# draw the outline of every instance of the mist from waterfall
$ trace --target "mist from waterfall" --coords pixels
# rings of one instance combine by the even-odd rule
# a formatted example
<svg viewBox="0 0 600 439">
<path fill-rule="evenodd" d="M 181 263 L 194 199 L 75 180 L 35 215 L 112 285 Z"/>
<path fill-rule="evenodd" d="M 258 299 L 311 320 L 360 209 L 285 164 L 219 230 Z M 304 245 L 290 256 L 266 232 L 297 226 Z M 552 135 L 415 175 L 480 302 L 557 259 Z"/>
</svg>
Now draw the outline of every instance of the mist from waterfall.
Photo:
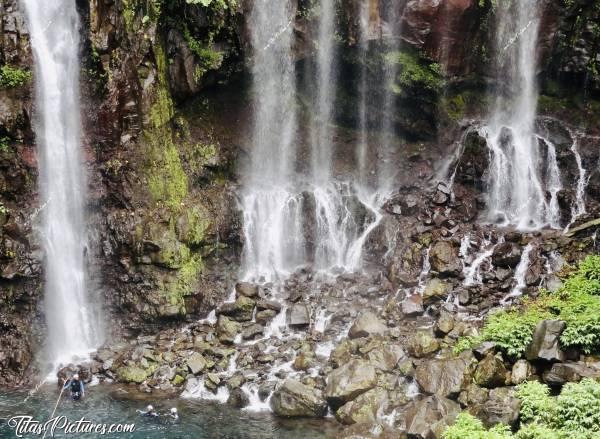
<svg viewBox="0 0 600 439">
<path fill-rule="evenodd" d="M 336 0 L 323 0 L 319 6 L 314 58 L 306 70 L 310 83 L 306 112 L 308 119 L 306 136 L 300 134 L 298 90 L 293 52 L 294 38 L 291 25 L 296 12 L 290 1 L 275 2 L 266 0 L 256 0 L 251 11 L 249 27 L 254 56 L 252 69 L 254 117 L 250 164 L 246 170 L 241 195 L 244 220 L 243 278 L 250 280 L 275 280 L 284 278 L 302 266 L 311 266 L 318 271 L 337 269 L 356 271 L 362 267 L 364 242 L 382 217 L 377 207 L 381 200 L 359 180 L 364 167 L 350 175 L 337 175 L 334 162 L 335 108 L 338 59 L 336 51 Z M 308 156 L 308 170 L 303 164 Z"/>
<path fill-rule="evenodd" d="M 39 169 L 39 186 L 41 195 L 42 219 L 41 237 L 45 256 L 45 314 L 47 325 L 47 350 L 48 360 L 55 364 L 68 361 L 78 355 L 84 355 L 102 341 L 102 328 L 99 317 L 100 313 L 93 304 L 89 289 L 86 257 L 88 253 L 85 220 L 86 181 L 83 158 L 81 151 L 81 128 L 79 98 L 79 42 L 80 25 L 75 3 L 69 0 L 40 1 L 36 0 L 23 0 L 30 32 L 35 65 L 36 101 L 36 114 L 35 129 L 38 147 Z"/>
<path fill-rule="evenodd" d="M 534 0 L 523 0 L 516 2 L 498 2 L 497 8 L 496 55 L 496 79 L 498 90 L 488 123 L 480 131 L 487 140 L 490 156 L 487 219 L 492 222 L 507 225 L 512 225 L 522 230 L 538 229 L 547 226 L 558 228 L 558 205 L 545 197 L 547 192 L 555 193 L 560 181 L 555 160 L 544 160 L 545 156 L 555 157 L 553 147 L 537 138 L 535 132 L 538 92 L 536 74 L 538 56 L 536 50 L 541 17 L 539 1 Z"/>
</svg>

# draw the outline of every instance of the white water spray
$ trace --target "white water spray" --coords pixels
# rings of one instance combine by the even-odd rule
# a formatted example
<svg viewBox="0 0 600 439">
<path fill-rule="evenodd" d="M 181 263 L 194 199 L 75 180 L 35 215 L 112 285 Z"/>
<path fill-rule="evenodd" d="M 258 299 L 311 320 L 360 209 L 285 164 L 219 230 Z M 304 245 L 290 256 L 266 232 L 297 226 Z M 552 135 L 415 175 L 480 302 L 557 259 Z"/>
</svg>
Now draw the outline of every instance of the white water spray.
<svg viewBox="0 0 600 439">
<path fill-rule="evenodd" d="M 537 57 L 536 50 L 540 24 L 540 9 L 537 0 L 524 0 L 517 2 L 502 2 L 498 4 L 497 57 L 497 81 L 499 90 L 488 124 L 479 131 L 486 138 L 490 153 L 490 170 L 487 220 L 505 225 L 513 225 L 522 230 L 538 229 L 550 225 L 556 227 L 557 203 L 547 202 L 545 194 L 547 190 L 552 191 L 556 188 L 555 163 L 543 163 L 538 139 L 534 134 L 538 92 L 536 81 Z M 548 174 L 552 181 L 543 181 L 542 174 Z M 544 173 L 546 167 L 553 168 Z"/>
<path fill-rule="evenodd" d="M 79 39 L 80 27 L 75 2 L 68 0 L 41 1 L 35 0 L 22 0 L 26 11 L 35 63 L 37 117 L 35 127 L 39 154 L 40 172 L 39 184 L 43 202 L 47 204 L 43 212 L 42 241 L 45 252 L 45 306 L 48 329 L 47 353 L 50 361 L 56 365 L 60 362 L 70 361 L 74 356 L 85 355 L 101 342 L 102 334 L 98 311 L 91 300 L 88 279 L 86 255 L 88 250 L 85 223 L 86 180 L 81 149 L 81 128 L 79 98 Z"/>
</svg>

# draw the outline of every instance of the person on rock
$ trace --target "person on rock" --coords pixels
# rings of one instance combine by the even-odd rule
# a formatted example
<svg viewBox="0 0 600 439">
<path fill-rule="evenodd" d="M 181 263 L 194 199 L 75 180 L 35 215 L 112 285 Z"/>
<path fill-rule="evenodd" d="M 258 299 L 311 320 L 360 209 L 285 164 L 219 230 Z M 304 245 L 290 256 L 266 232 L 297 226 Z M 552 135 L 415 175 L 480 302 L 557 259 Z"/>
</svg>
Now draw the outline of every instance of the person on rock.
<svg viewBox="0 0 600 439">
<path fill-rule="evenodd" d="M 148 405 L 146 409 L 146 411 L 138 410 L 137 410 L 142 416 L 151 418 L 155 418 L 159 417 L 159 415 L 156 411 L 152 405 Z"/>
<path fill-rule="evenodd" d="M 76 401 L 79 400 L 85 396 L 85 391 L 84 384 L 82 380 L 80 380 L 79 376 L 76 372 L 71 379 L 67 380 L 62 390 L 69 388 L 71 394 L 71 398 Z"/>
</svg>

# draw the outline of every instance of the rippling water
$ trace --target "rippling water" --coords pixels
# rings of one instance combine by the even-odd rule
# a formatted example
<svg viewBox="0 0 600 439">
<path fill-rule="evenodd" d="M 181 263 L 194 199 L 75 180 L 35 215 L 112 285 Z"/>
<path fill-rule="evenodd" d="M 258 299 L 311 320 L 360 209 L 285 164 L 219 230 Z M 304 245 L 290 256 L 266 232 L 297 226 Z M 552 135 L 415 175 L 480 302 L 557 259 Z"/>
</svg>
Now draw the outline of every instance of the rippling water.
<svg viewBox="0 0 600 439">
<path fill-rule="evenodd" d="M 159 398 L 137 392 L 133 389 L 117 386 L 104 385 L 87 388 L 87 398 L 79 402 L 74 402 L 63 396 L 55 415 L 66 415 L 70 421 L 76 421 L 83 417 L 96 423 L 135 423 L 136 429 L 134 433 L 106 434 L 65 434 L 59 431 L 55 437 L 143 439 L 166 438 L 191 438 L 196 439 L 211 438 L 276 438 L 297 439 L 334 437 L 336 428 L 334 423 L 323 420 L 302 419 L 298 420 L 283 420 L 266 413 L 250 413 L 234 409 L 227 406 L 192 400 Z M 15 438 L 15 431 L 7 425 L 8 419 L 16 415 L 32 415 L 35 420 L 44 421 L 48 419 L 54 407 L 58 393 L 55 386 L 49 385 L 44 387 L 26 401 L 27 392 L 0 393 L 0 438 Z M 166 413 L 172 407 L 177 407 L 180 414 L 180 420 L 175 423 L 169 422 L 167 418 L 157 420 L 144 418 L 137 413 L 135 409 L 142 409 L 148 404 L 153 404 L 159 413 Z M 42 435 L 26 435 L 25 437 L 42 437 Z"/>
</svg>

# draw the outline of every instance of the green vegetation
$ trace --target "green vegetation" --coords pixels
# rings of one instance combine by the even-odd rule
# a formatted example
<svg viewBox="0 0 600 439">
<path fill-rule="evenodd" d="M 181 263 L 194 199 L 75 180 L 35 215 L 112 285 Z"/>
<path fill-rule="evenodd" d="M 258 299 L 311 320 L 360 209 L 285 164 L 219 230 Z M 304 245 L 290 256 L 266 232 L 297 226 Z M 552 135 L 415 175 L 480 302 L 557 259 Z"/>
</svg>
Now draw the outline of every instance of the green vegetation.
<svg viewBox="0 0 600 439">
<path fill-rule="evenodd" d="M 501 439 L 513 437 L 508 427 L 503 425 L 494 426 L 493 428 L 487 431 L 480 420 L 467 413 L 461 413 L 458 416 L 454 425 L 450 426 L 443 434 L 443 439 Z"/>
<path fill-rule="evenodd" d="M 600 383 L 592 379 L 584 379 L 578 383 L 567 383 L 558 397 L 551 397 L 549 387 L 538 382 L 526 382 L 517 387 L 517 394 L 521 402 L 520 418 L 521 422 L 521 428 L 516 434 L 512 434 L 507 426 L 499 425 L 495 426 L 489 430 L 485 429 L 481 421 L 469 414 L 463 413 L 458 416 L 455 424 L 447 429 L 443 436 L 444 439 L 489 439 L 506 438 L 529 439 L 597 439 L 600 435 Z"/>
<path fill-rule="evenodd" d="M 32 75 L 30 71 L 11 66 L 7 64 L 0 67 L 0 88 L 13 88 L 21 86 L 28 82 L 31 79 Z"/>
<path fill-rule="evenodd" d="M 11 139 L 10 138 L 6 136 L 2 136 L 1 138 L 0 136 L 0 153 L 6 152 L 8 151 L 10 147 L 10 143 Z"/>
<path fill-rule="evenodd" d="M 397 78 L 398 83 L 394 85 L 394 92 L 398 94 L 403 94 L 407 89 L 416 88 L 433 92 L 438 92 L 444 85 L 440 64 L 424 61 L 415 54 L 408 52 L 390 52 L 383 57 L 386 64 L 399 66 L 399 74 Z"/>
<path fill-rule="evenodd" d="M 494 341 L 499 348 L 510 356 L 517 357 L 523 354 L 532 337 L 535 326 L 544 319 L 558 319 L 566 322 L 566 328 L 561 335 L 560 340 L 563 347 L 580 349 L 587 354 L 600 351 L 600 255 L 586 257 L 565 279 L 558 292 L 552 293 L 542 290 L 538 298 L 524 301 L 523 306 L 489 315 L 479 336 L 461 338 L 453 349 L 457 353 L 475 346 L 484 341 Z"/>
</svg>

